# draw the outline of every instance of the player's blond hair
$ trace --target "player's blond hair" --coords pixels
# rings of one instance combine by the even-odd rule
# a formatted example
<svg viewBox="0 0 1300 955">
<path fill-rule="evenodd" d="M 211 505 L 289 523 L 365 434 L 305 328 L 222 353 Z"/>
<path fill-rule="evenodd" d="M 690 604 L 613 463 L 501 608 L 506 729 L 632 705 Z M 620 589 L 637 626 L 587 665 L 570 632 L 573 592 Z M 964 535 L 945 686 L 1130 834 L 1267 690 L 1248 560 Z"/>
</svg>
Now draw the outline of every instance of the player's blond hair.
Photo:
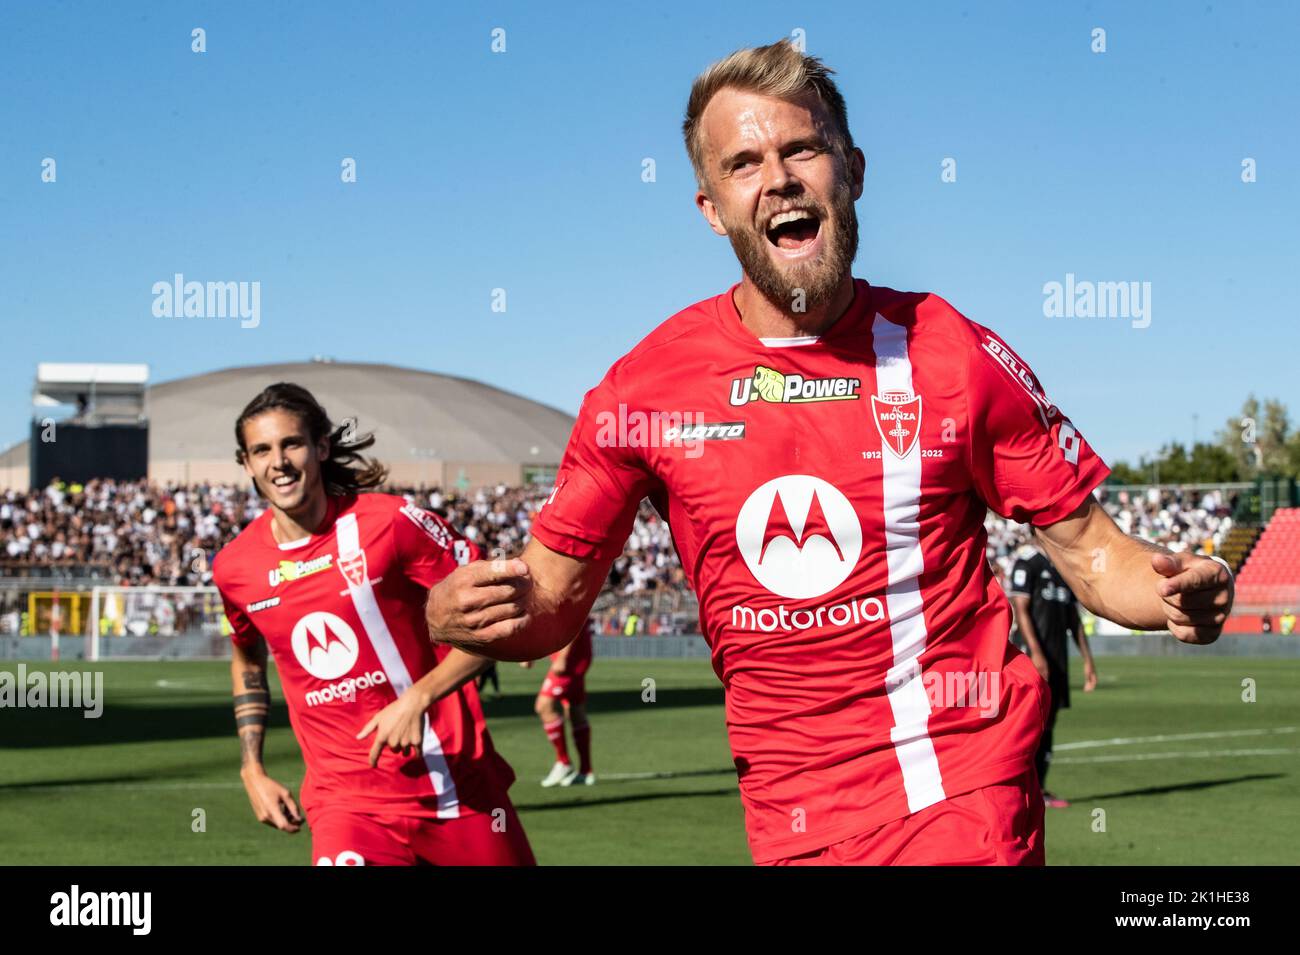
<svg viewBox="0 0 1300 955">
<path fill-rule="evenodd" d="M 786 38 L 770 45 L 738 50 L 710 66 L 695 79 L 689 99 L 683 129 L 686 147 L 700 187 L 704 189 L 708 181 L 704 167 L 703 142 L 700 119 L 710 100 L 723 89 L 731 88 L 789 100 L 806 92 L 815 93 L 831 113 L 840 134 L 836 147 L 845 163 L 854 145 L 849 128 L 845 101 L 831 77 L 834 72 L 815 57 L 803 54 Z"/>
</svg>

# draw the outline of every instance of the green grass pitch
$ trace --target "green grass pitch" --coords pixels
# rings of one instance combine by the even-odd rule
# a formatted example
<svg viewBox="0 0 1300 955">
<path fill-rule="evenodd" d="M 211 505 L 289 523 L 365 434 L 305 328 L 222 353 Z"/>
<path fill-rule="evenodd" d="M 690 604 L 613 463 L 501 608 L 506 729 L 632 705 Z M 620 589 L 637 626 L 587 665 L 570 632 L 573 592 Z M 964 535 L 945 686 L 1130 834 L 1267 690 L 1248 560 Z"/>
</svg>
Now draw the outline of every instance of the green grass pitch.
<svg viewBox="0 0 1300 955">
<path fill-rule="evenodd" d="M 1101 658 L 1101 686 L 1091 695 L 1080 692 L 1081 668 L 1075 661 L 1073 704 L 1057 721 L 1057 756 L 1048 784 L 1074 805 L 1047 813 L 1047 862 L 1078 865 L 1293 864 L 1300 862 L 1300 801 L 1296 800 L 1300 751 L 1300 660 L 1209 658 Z M 285 835 L 255 823 L 239 782 L 227 663 L 112 662 L 102 664 L 106 702 L 101 719 L 85 720 L 78 710 L 0 709 L 0 860 L 7 864 L 307 864 L 309 834 Z M 531 708 L 543 670 L 501 665 L 503 698 L 484 703 L 496 745 L 519 774 L 511 793 L 541 864 L 749 864 L 741 807 L 725 735 L 722 691 L 706 660 L 596 660 L 588 679 L 597 785 L 591 788 L 542 790 L 537 784 L 553 758 Z M 267 739 L 267 768 L 295 791 L 302 777 L 301 760 L 275 683 L 272 726 Z M 195 808 L 204 810 L 206 832 L 191 831 Z M 643 680 L 654 679 L 655 702 L 643 702 Z M 1245 680 L 1253 681 L 1255 702 L 1242 701 Z M 49 662 L 28 662 L 28 669 L 51 670 Z"/>
</svg>

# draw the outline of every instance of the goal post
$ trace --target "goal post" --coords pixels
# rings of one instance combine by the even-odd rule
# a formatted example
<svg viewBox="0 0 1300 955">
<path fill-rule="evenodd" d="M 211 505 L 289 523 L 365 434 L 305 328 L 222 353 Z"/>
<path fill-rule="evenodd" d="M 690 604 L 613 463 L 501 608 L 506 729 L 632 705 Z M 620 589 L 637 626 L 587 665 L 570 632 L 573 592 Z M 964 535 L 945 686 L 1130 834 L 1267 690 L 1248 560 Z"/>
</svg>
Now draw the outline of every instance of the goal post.
<svg viewBox="0 0 1300 955">
<path fill-rule="evenodd" d="M 219 659 L 229 656 L 229 625 L 225 618 L 221 599 L 216 587 L 148 586 L 96 586 L 91 592 L 83 632 L 87 639 L 87 659 Z"/>
<path fill-rule="evenodd" d="M 84 594 L 73 591 L 30 591 L 27 596 L 28 627 L 31 634 L 46 634 L 50 635 L 51 661 L 59 661 L 61 634 L 75 635 L 81 631 Z"/>
</svg>

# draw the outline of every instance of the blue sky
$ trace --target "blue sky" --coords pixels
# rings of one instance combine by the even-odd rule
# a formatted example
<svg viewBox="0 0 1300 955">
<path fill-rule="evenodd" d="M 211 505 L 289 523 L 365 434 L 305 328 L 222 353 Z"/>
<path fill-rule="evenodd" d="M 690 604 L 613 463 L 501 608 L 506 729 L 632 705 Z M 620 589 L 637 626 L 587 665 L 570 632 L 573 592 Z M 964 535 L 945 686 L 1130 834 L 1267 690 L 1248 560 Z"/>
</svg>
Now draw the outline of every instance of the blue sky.
<svg viewBox="0 0 1300 955">
<path fill-rule="evenodd" d="M 616 358 L 672 312 L 728 287 L 739 275 L 729 244 L 711 233 L 693 206 L 693 182 L 678 130 L 691 79 L 714 58 L 802 30 L 808 49 L 835 69 L 869 165 L 856 274 L 883 286 L 939 292 L 966 315 L 999 331 L 1035 369 L 1048 392 L 1108 460 L 1133 459 L 1172 438 L 1207 437 L 1252 393 L 1282 398 L 1300 416 L 1293 284 L 1300 258 L 1298 7 L 1289 3 L 726 3 L 613 6 L 608 4 L 44 3 L 0 8 L 0 447 L 25 437 L 37 361 L 148 362 L 155 382 L 234 365 L 311 358 L 389 362 L 477 378 L 572 411 Z M 195 281 L 260 281 L 261 323 L 154 317 L 152 286 L 178 272 Z M 1151 323 L 1043 316 L 1043 286 L 1070 273 L 1079 280 L 1151 282 Z M 339 181 L 343 157 L 356 158 L 357 183 Z M 206 29 L 207 53 L 191 52 L 192 28 Z M 45 157 L 57 160 L 57 182 L 40 181 Z M 1241 161 L 1256 160 L 1257 182 L 1241 182 Z M 941 182 L 943 159 L 956 159 L 957 182 Z M 506 289 L 506 312 L 491 311 L 493 288 Z M 641 181 L 643 158 L 656 160 L 656 182 Z M 1095 27 L 1106 30 L 1106 53 L 1091 52 Z M 506 52 L 491 52 L 493 29 L 505 29 Z"/>
</svg>

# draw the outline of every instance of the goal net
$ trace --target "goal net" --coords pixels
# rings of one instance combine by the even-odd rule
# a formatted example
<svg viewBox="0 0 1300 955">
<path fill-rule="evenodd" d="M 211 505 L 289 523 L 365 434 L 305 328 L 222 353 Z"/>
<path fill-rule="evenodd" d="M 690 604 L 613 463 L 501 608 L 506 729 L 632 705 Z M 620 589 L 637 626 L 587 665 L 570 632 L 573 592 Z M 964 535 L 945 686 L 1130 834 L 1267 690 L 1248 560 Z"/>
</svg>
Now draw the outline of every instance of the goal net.
<svg viewBox="0 0 1300 955">
<path fill-rule="evenodd" d="M 180 587 L 158 586 L 118 587 L 100 586 L 92 590 L 85 618 L 88 660 L 132 658 L 173 659 L 216 659 L 230 656 L 229 627 L 218 591 L 213 587 Z"/>
</svg>

